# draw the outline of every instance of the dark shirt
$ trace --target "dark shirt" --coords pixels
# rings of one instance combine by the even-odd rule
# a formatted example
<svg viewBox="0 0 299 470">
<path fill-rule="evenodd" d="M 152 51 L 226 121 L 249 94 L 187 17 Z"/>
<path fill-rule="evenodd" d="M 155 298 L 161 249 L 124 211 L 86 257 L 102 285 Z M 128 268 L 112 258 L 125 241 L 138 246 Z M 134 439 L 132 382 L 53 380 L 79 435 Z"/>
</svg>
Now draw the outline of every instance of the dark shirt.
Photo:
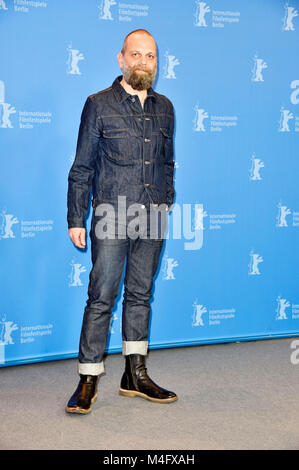
<svg viewBox="0 0 299 470">
<path fill-rule="evenodd" d="M 174 167 L 173 154 L 174 113 L 172 104 L 169 99 L 149 88 L 147 96 L 142 107 L 138 96 L 128 94 L 120 83 L 122 75 L 115 79 L 111 87 L 89 96 L 86 101 L 82 112 L 75 158 L 68 177 L 68 211 L 67 218 L 69 227 L 83 227 L 89 203 L 89 199 L 91 188 L 93 193 L 93 205 L 102 202 L 117 203 L 118 196 L 126 196 L 128 203 L 147 203 L 172 205 L 174 197 L 173 176 Z"/>
</svg>

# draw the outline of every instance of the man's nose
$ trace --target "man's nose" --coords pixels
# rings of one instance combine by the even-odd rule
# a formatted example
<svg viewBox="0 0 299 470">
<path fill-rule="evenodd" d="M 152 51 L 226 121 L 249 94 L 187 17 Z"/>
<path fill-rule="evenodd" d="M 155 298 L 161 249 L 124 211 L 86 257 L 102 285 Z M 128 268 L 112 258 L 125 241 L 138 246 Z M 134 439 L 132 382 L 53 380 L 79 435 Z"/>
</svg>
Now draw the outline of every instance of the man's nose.
<svg viewBox="0 0 299 470">
<path fill-rule="evenodd" d="M 142 65 L 146 65 L 147 64 L 147 60 L 146 56 L 142 56 L 144 57 L 141 57 L 141 63 Z"/>
</svg>

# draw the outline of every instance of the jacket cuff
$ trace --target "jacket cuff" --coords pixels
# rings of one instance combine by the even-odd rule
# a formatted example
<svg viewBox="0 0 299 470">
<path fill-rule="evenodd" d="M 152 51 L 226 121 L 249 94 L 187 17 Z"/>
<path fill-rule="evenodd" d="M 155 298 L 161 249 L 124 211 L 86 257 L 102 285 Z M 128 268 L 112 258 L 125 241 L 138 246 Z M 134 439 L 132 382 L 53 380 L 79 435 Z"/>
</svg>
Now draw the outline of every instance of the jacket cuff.
<svg viewBox="0 0 299 470">
<path fill-rule="evenodd" d="M 68 218 L 68 229 L 73 228 L 85 228 L 84 218 Z"/>
<path fill-rule="evenodd" d="M 169 209 L 171 209 L 169 208 L 173 205 L 174 199 L 174 197 L 167 197 L 166 200 L 166 204 L 168 205 Z"/>
</svg>

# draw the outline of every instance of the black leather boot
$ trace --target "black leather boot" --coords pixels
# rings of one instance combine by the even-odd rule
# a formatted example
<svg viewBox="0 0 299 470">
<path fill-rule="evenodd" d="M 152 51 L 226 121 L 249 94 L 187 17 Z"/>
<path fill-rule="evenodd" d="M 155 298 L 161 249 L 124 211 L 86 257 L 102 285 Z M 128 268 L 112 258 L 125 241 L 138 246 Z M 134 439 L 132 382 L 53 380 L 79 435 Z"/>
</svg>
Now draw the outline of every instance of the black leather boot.
<svg viewBox="0 0 299 470">
<path fill-rule="evenodd" d="M 77 388 L 66 406 L 65 411 L 70 413 L 87 414 L 91 412 L 91 405 L 96 401 L 97 397 L 97 388 L 99 376 L 85 375 L 80 374 L 80 380 Z"/>
<path fill-rule="evenodd" d="M 169 403 L 177 400 L 178 398 L 175 393 L 162 388 L 153 382 L 147 374 L 147 370 L 145 366 L 145 356 L 138 354 L 126 355 L 126 362 L 125 371 L 122 377 L 119 394 L 124 396 L 131 397 L 139 396 L 148 400 L 161 403 Z"/>
</svg>

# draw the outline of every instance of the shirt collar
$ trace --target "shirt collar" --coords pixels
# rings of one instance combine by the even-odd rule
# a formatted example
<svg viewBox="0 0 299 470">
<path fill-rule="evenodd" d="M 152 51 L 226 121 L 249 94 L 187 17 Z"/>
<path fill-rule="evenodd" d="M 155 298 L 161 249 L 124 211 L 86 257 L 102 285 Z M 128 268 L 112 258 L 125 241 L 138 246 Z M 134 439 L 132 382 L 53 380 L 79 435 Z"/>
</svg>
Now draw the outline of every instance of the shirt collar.
<svg viewBox="0 0 299 470">
<path fill-rule="evenodd" d="M 122 75 L 119 75 L 114 81 L 112 85 L 112 88 L 119 102 L 120 103 L 124 102 L 127 99 L 133 95 L 128 94 L 126 91 L 122 85 L 121 86 L 120 82 L 122 78 Z M 156 94 L 154 90 L 153 90 L 151 86 L 147 91 L 147 97 L 149 97 L 156 98 Z"/>
</svg>

